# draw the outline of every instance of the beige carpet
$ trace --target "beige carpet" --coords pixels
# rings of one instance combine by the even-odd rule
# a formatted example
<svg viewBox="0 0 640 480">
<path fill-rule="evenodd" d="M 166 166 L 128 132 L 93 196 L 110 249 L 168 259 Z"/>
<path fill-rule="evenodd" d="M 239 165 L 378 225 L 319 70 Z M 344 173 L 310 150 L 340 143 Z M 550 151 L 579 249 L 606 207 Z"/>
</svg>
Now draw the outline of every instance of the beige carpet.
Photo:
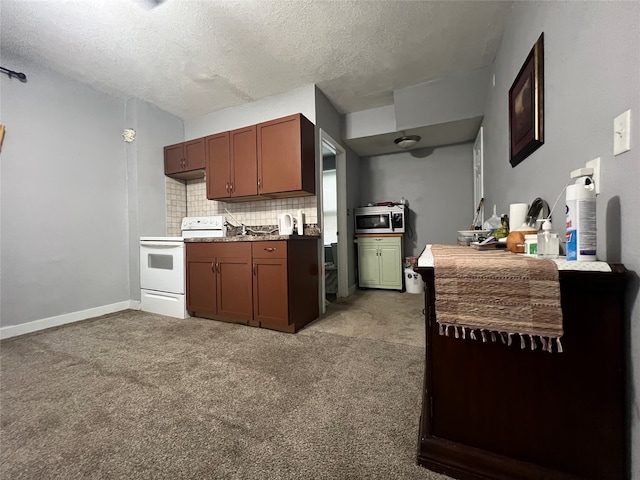
<svg viewBox="0 0 640 480">
<path fill-rule="evenodd" d="M 184 479 L 446 479 L 415 464 L 424 358 L 424 349 L 414 337 L 425 337 L 418 295 L 368 291 L 331 306 L 328 316 L 294 335 L 200 319 L 178 320 L 132 310 L 9 340 L 1 343 L 0 479 Z"/>
<path fill-rule="evenodd" d="M 321 332 L 357 338 L 363 338 L 425 348 L 425 334 L 423 310 L 424 306 L 424 296 L 420 295 L 387 290 L 357 290 L 353 295 L 328 305 L 325 316 L 303 329 L 299 334 L 306 334 L 314 332 Z"/>
</svg>

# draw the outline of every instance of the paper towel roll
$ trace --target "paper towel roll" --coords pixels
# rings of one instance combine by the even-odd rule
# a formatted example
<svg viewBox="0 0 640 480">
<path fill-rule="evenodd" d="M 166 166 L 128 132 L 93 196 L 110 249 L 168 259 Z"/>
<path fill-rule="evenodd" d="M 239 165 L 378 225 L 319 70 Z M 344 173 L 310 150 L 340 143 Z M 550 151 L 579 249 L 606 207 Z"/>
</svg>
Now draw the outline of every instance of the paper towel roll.
<svg viewBox="0 0 640 480">
<path fill-rule="evenodd" d="M 528 204 L 524 203 L 516 203 L 510 205 L 509 216 L 509 220 L 510 232 L 518 229 L 522 226 L 525 221 L 528 210 Z"/>
<path fill-rule="evenodd" d="M 298 235 L 303 235 L 304 233 L 304 214 L 301 210 L 297 210 L 297 231 Z"/>
</svg>

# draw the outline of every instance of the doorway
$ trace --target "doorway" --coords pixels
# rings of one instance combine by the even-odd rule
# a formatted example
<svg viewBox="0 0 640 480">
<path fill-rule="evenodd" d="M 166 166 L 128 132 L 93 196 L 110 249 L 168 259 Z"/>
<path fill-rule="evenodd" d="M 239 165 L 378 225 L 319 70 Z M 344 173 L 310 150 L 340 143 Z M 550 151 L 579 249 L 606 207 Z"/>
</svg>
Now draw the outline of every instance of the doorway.
<svg viewBox="0 0 640 480">
<path fill-rule="evenodd" d="M 326 310 L 326 304 L 335 302 L 339 297 L 348 297 L 348 277 L 346 183 L 346 153 L 343 147 L 330 137 L 327 133 L 320 129 L 320 169 L 319 202 L 320 210 L 319 221 L 322 234 L 321 254 L 320 255 L 323 274 L 321 284 L 321 310 L 323 314 Z"/>
</svg>

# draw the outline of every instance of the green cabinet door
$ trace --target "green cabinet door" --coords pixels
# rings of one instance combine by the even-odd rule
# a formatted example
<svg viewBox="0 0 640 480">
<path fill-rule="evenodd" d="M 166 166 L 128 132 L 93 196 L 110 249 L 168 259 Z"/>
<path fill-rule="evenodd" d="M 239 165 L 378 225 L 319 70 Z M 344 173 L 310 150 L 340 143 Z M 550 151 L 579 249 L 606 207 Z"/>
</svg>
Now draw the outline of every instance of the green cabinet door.
<svg viewBox="0 0 640 480">
<path fill-rule="evenodd" d="M 359 283 L 360 287 L 392 289 L 402 290 L 402 237 L 364 237 L 358 239 L 358 251 Z"/>
<path fill-rule="evenodd" d="M 368 243 L 364 244 L 359 242 L 358 246 L 359 264 L 359 284 L 363 287 L 376 287 L 380 281 L 380 269 L 378 251 L 377 245 Z"/>
<path fill-rule="evenodd" d="M 399 245 L 382 245 L 379 247 L 380 271 L 380 286 L 395 289 L 402 289 L 401 249 Z"/>
</svg>

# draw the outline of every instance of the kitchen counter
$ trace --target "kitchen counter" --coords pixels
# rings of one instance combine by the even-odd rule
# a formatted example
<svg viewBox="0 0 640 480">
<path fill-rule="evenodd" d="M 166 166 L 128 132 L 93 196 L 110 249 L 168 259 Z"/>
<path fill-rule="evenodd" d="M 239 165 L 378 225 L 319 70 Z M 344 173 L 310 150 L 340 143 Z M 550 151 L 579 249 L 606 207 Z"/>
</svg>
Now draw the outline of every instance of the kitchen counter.
<svg viewBox="0 0 640 480">
<path fill-rule="evenodd" d="M 189 243 L 206 242 L 251 242 L 260 241 L 297 240 L 302 240 L 313 239 L 317 240 L 322 237 L 319 235 L 290 235 L 268 234 L 261 234 L 259 235 L 238 235 L 223 237 L 218 237 L 190 238 L 185 239 L 185 242 Z"/>
<path fill-rule="evenodd" d="M 192 238 L 185 239 L 185 242 L 241 242 L 270 241 L 316 239 L 321 239 L 321 234 L 320 230 L 315 224 L 305 225 L 304 231 L 304 235 L 290 234 L 292 235 L 281 235 L 277 233 L 265 233 L 240 235 L 240 227 L 230 227 L 225 237 L 214 237 Z M 265 225 L 261 226 L 255 226 L 247 227 L 247 231 L 262 231 L 267 232 L 272 231 L 277 232 L 277 227 L 272 225 Z"/>
</svg>

